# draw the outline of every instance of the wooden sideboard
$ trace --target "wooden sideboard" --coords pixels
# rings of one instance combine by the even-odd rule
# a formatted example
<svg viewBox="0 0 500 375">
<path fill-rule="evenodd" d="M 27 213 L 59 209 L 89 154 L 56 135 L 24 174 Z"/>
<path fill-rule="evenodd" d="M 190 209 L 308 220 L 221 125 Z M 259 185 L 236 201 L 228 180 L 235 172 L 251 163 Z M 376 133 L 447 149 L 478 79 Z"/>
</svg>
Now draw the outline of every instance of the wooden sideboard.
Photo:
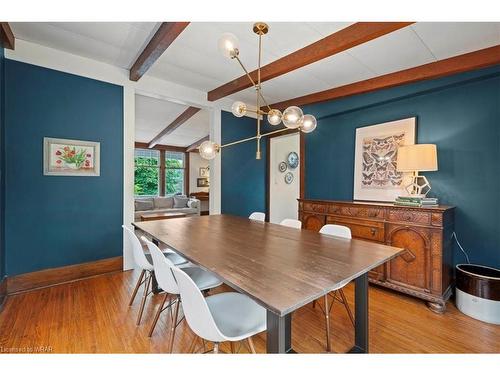
<svg viewBox="0 0 500 375">
<path fill-rule="evenodd" d="M 189 197 L 193 197 L 199 199 L 201 204 L 201 208 L 200 213 L 202 215 L 209 215 L 209 192 L 195 192 L 188 194 Z"/>
<path fill-rule="evenodd" d="M 432 311 L 441 313 L 445 311 L 445 303 L 452 293 L 453 275 L 453 253 L 451 237 L 454 229 L 454 207 L 446 206 L 427 208 L 402 207 L 387 203 L 336 201 L 299 199 L 299 218 L 303 224 L 303 228 L 318 231 L 324 224 L 335 224 L 347 226 L 351 229 L 353 238 L 361 239 L 404 248 L 408 250 L 398 257 L 373 270 L 369 274 L 370 282 L 425 300 Z"/>
</svg>

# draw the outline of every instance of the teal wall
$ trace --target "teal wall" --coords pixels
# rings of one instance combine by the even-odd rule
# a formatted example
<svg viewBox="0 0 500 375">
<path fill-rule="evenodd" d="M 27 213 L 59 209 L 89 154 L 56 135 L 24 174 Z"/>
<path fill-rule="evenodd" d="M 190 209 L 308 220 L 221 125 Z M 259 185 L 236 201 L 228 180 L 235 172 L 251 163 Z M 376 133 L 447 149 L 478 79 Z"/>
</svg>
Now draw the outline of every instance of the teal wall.
<svg viewBox="0 0 500 375">
<path fill-rule="evenodd" d="M 265 168 L 264 168 L 266 157 L 266 141 L 264 138 L 261 142 L 262 160 L 255 160 L 256 146 L 256 141 L 247 142 L 237 145 L 224 148 L 221 153 L 221 161 L 222 165 L 221 176 L 221 212 L 224 213 L 242 216 L 246 216 L 255 211 L 265 212 Z M 252 118 L 246 117 L 237 118 L 231 114 L 233 113 L 222 111 L 221 134 L 222 144 L 226 144 L 243 138 L 255 136 L 256 132 L 256 120 Z"/>
<path fill-rule="evenodd" d="M 431 195 L 439 198 L 442 204 L 457 205 L 455 226 L 458 237 L 469 253 L 471 261 L 500 268 L 500 65 L 490 68 L 430 81 L 413 84 L 304 107 L 305 112 L 314 114 L 319 121 L 316 131 L 306 136 L 306 198 L 353 200 L 354 143 L 356 128 L 409 117 L 417 116 L 417 143 L 437 143 L 439 171 L 426 173 L 432 185 Z M 247 195 L 239 195 L 235 189 L 228 189 L 227 182 L 235 169 L 248 163 L 249 155 L 242 144 L 233 148 L 222 160 L 222 207 L 234 214 L 246 216 L 248 211 L 265 209 L 265 159 L 257 163 L 251 163 L 249 177 L 245 181 Z M 236 128 L 241 129 L 240 121 L 224 115 L 222 124 L 223 140 L 224 133 L 230 131 L 232 138 L 238 138 Z M 456 252 L 455 259 L 457 263 L 463 261 L 461 254 Z M 243 200 L 242 208 L 234 207 L 239 200 Z M 242 178 L 246 173 L 238 171 Z"/>
<path fill-rule="evenodd" d="M 5 205 L 5 231 L 6 271 L 8 276 L 54 267 L 69 265 L 122 255 L 123 178 L 123 87 L 6 59 L 5 64 L 5 176 L 6 180 Z M 43 137 L 65 138 L 100 142 L 100 177 L 43 176 Z"/>
</svg>

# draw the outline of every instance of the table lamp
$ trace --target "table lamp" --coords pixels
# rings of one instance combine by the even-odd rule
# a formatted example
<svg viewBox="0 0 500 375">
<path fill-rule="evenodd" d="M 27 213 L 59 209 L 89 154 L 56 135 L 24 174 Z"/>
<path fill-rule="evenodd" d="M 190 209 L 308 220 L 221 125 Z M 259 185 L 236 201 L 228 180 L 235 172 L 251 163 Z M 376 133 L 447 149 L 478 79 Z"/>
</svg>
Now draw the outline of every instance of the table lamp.
<svg viewBox="0 0 500 375">
<path fill-rule="evenodd" d="M 431 189 L 430 184 L 425 176 L 419 175 L 419 172 L 426 171 L 438 171 L 437 154 L 437 149 L 435 144 L 416 144 L 414 145 L 402 146 L 398 148 L 397 163 L 397 172 L 413 172 L 412 182 L 404 188 L 411 197 L 424 198 Z"/>
</svg>

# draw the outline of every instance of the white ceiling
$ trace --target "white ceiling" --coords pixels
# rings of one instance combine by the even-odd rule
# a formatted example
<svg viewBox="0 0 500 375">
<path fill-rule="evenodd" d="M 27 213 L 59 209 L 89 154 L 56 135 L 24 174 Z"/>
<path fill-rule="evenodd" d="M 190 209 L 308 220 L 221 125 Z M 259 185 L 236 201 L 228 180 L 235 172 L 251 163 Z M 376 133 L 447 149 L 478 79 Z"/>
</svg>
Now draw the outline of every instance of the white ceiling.
<svg viewBox="0 0 500 375">
<path fill-rule="evenodd" d="M 263 83 L 263 91 L 269 103 L 280 101 L 339 86 L 500 44 L 500 23 L 417 23 Z M 240 39 L 240 57 L 250 71 L 257 67 L 258 39 L 252 31 L 252 22 L 233 23 L 193 22 L 184 30 L 147 73 L 153 76 L 207 92 L 243 74 L 237 62 L 224 58 L 217 49 L 217 41 L 222 33 L 231 32 Z M 128 69 L 159 26 L 159 23 L 11 23 L 15 37 L 97 60 Z M 288 23 L 270 22 L 269 33 L 263 37 L 263 65 L 268 63 L 320 39 L 349 25 L 345 22 L 317 23 Z M 149 141 L 172 119 L 187 107 L 178 104 L 148 98 L 137 100 L 137 141 Z M 192 119 L 161 142 L 186 146 L 194 142 L 194 134 L 201 134 L 201 128 L 206 132 L 197 139 L 208 134 L 207 115 L 201 111 Z M 251 88 L 229 96 L 236 100 L 243 100 L 253 104 L 255 100 L 255 91 Z"/>
<path fill-rule="evenodd" d="M 25 22 L 19 23 L 15 22 L 10 24 L 16 38 L 30 41 L 43 45 L 100 61 L 122 68 L 129 69 L 140 53 L 159 27 L 160 23 L 136 22 L 46 22 Z"/>
<path fill-rule="evenodd" d="M 141 95 L 136 95 L 136 106 L 135 110 L 136 116 L 135 139 L 138 142 L 144 142 L 148 143 L 189 107 L 187 106 L 164 100 Z M 201 110 L 174 131 L 162 139 L 157 143 L 178 146 L 188 146 L 209 134 L 209 115 L 208 110 Z"/>
</svg>

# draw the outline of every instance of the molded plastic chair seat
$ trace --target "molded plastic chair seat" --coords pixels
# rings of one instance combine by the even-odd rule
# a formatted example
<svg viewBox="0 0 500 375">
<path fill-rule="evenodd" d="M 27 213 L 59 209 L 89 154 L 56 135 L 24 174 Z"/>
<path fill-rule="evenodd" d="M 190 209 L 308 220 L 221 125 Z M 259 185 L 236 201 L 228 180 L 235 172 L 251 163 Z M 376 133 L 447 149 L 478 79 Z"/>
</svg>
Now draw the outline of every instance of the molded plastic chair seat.
<svg viewBox="0 0 500 375">
<path fill-rule="evenodd" d="M 212 341 L 214 345 L 213 353 L 219 353 L 219 342 L 229 341 L 233 342 L 247 339 L 252 354 L 256 352 L 251 337 L 266 330 L 267 322 L 266 318 L 267 314 L 265 309 L 247 296 L 233 292 L 217 294 L 205 298 L 191 278 L 181 269 L 174 266 L 171 269 L 176 281 L 181 296 L 184 314 L 187 322 L 193 332 L 204 340 Z"/>
<path fill-rule="evenodd" d="M 177 320 L 181 301 L 178 297 L 179 293 L 177 283 L 172 273 L 171 269 L 177 267 L 172 261 L 169 256 L 165 256 L 157 246 L 146 238 L 144 236 L 142 240 L 146 243 L 153 261 L 155 275 L 159 286 L 166 292 L 162 301 L 159 305 L 149 332 L 148 336 L 151 337 L 161 313 L 166 309 L 170 309 L 175 305 L 173 316 L 170 329 L 170 336 L 169 351 L 172 351 L 176 328 L 179 323 Z M 222 283 L 215 275 L 198 267 L 187 264 L 183 266 L 183 270 L 194 283 L 199 290 L 204 291 L 220 286 Z"/>
<path fill-rule="evenodd" d="M 264 222 L 265 220 L 265 213 L 259 212 L 253 212 L 249 217 L 249 219 L 257 221 L 261 221 Z"/>
<path fill-rule="evenodd" d="M 233 341 L 237 341 L 242 340 L 266 330 L 266 310 L 251 299 L 243 294 L 232 292 L 228 292 L 210 296 L 205 299 L 210 311 L 217 326 L 222 334 Z"/>
<path fill-rule="evenodd" d="M 302 222 L 296 219 L 285 219 L 281 221 L 280 224 L 281 225 L 293 228 L 300 229 L 302 228 Z"/>
<path fill-rule="evenodd" d="M 183 267 L 182 269 L 195 283 L 199 289 L 203 291 L 217 287 L 223 283 L 214 275 L 198 267 Z"/>
<path fill-rule="evenodd" d="M 141 285 L 144 284 L 144 289 L 138 316 L 136 323 L 138 325 L 140 324 L 147 296 L 152 293 L 153 266 L 151 255 L 146 253 L 139 239 L 136 235 L 134 231 L 122 225 L 125 234 L 132 247 L 132 252 L 135 265 L 142 271 L 137 282 L 128 305 L 132 305 L 138 291 Z M 184 264 L 188 264 L 187 260 L 181 257 L 172 251 L 168 250 L 162 255 L 167 259 L 171 259 L 171 261 L 178 265 Z"/>
<path fill-rule="evenodd" d="M 343 282 L 336 287 L 336 289 L 324 295 L 324 311 L 326 326 L 326 331 L 327 343 L 326 348 L 328 352 L 331 350 L 330 335 L 330 327 L 329 316 L 330 312 L 333 307 L 335 300 L 338 300 L 344 306 L 352 324 L 354 327 L 354 318 L 349 306 L 343 289 L 349 282 Z M 320 229 L 319 233 L 321 234 L 333 236 L 350 240 L 352 236 L 350 228 L 345 226 L 333 224 L 326 224 Z M 328 297 L 329 293 L 333 297 L 331 305 L 328 302 Z M 314 308 L 316 300 L 312 303 Z M 337 295 L 338 292 L 340 295 L 340 299 Z"/>
<path fill-rule="evenodd" d="M 176 266 L 184 264 L 189 262 L 184 258 L 177 254 L 169 251 L 170 252 L 165 252 L 162 254 Z M 146 258 L 150 264 L 151 264 L 153 263 L 152 256 L 149 254 L 145 254 Z M 151 265 L 151 268 L 148 270 L 153 271 L 153 266 Z"/>
</svg>

